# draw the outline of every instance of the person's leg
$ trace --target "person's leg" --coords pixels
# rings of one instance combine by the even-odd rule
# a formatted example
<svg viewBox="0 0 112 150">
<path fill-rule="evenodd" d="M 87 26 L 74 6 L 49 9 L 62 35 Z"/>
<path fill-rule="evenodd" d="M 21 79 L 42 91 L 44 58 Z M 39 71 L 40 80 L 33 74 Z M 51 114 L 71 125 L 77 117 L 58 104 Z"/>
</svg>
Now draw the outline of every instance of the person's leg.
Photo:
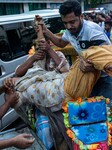
<svg viewBox="0 0 112 150">
<path fill-rule="evenodd" d="M 100 79 L 99 79 L 94 87 L 90 96 L 92 97 L 93 96 L 104 96 L 106 98 L 110 98 L 112 103 L 112 78 L 108 76 L 104 77 L 100 77 Z"/>
</svg>

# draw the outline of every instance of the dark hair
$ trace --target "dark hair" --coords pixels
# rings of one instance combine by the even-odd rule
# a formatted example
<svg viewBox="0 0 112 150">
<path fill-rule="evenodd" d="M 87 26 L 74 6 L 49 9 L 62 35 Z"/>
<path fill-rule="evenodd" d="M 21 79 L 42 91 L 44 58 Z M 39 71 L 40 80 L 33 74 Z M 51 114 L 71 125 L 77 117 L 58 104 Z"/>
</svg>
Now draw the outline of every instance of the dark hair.
<svg viewBox="0 0 112 150">
<path fill-rule="evenodd" d="M 94 16 L 90 14 L 91 15 L 87 15 L 93 20 L 94 20 Z"/>
<path fill-rule="evenodd" d="M 111 28 L 112 26 L 112 22 L 111 21 L 107 21 L 106 20 L 105 25 L 108 24 Z"/>
<path fill-rule="evenodd" d="M 82 12 L 81 11 L 81 7 L 80 3 L 76 0 L 68 0 L 66 1 L 60 6 L 59 11 L 60 14 L 65 16 L 70 13 L 73 12 L 75 12 L 73 13 L 77 16 L 80 16 Z"/>
</svg>

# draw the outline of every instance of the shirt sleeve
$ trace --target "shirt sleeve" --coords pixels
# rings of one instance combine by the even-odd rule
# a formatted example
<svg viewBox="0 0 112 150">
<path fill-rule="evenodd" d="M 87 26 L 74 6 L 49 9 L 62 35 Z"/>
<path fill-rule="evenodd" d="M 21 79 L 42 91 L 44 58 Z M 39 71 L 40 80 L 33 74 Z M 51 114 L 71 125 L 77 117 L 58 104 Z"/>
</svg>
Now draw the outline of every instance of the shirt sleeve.
<svg viewBox="0 0 112 150">
<path fill-rule="evenodd" d="M 62 38 L 62 40 L 66 41 L 64 42 L 69 42 L 68 30 L 67 32 L 67 30 L 63 33 Z"/>
<path fill-rule="evenodd" d="M 111 43 L 106 34 L 102 31 L 101 30 L 91 30 L 91 34 L 90 35 L 91 38 L 90 38 L 91 41 L 97 40 L 96 41 L 98 40 L 98 41 L 101 41 L 101 43 L 98 44 L 98 47 L 99 45 L 111 45 Z M 103 41 L 103 42 L 102 42 Z"/>
</svg>

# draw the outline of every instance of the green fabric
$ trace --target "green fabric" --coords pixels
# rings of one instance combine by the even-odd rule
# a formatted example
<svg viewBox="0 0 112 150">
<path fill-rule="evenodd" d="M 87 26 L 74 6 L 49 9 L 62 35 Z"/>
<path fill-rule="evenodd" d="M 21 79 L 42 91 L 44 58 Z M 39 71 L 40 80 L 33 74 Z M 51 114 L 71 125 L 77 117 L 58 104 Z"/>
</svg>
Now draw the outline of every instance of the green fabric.
<svg viewBox="0 0 112 150">
<path fill-rule="evenodd" d="M 16 14 L 20 14 L 20 4 L 16 3 L 7 3 L 3 4 L 0 4 L 0 15 L 5 15 Z"/>
<path fill-rule="evenodd" d="M 44 9 L 46 8 L 46 3 L 29 3 L 29 11 L 35 10 Z"/>
</svg>

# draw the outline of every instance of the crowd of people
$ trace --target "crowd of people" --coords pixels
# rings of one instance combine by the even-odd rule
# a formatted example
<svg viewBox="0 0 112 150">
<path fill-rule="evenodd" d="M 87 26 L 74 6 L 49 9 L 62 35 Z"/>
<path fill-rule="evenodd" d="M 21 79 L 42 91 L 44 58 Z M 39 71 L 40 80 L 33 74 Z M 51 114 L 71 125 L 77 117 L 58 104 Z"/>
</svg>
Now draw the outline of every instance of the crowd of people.
<svg viewBox="0 0 112 150">
<path fill-rule="evenodd" d="M 111 38 L 112 30 L 112 11 L 111 11 L 107 14 L 106 14 L 102 12 L 97 12 L 93 11 L 90 13 L 84 13 L 84 18 L 87 20 L 89 20 L 99 24 L 105 32 L 109 39 L 112 40 Z"/>
<path fill-rule="evenodd" d="M 80 57 L 83 51 L 87 51 L 85 50 L 92 46 L 112 45 L 104 30 L 100 27 L 96 21 L 88 21 L 90 16 L 85 16 L 84 20 L 83 16 L 80 3 L 76 0 L 70 0 L 72 1 L 66 0 L 68 1 L 63 2 L 59 9 L 59 12 L 66 29 L 61 38 L 53 34 L 45 25 L 41 20 L 37 26 L 36 31 L 39 32 L 39 26 L 42 25 L 42 31 L 47 40 L 40 39 L 38 42 L 38 52 L 26 60 L 27 61 L 16 69 L 16 74 L 17 78 L 6 79 L 4 82 L 4 85 L 7 90 L 12 92 L 15 88 L 19 93 L 20 98 L 26 103 L 34 103 L 38 109 L 37 110 L 37 122 L 36 126 L 38 127 L 38 124 L 45 122 L 45 120 L 40 123 L 38 118 L 42 115 L 43 116 L 47 116 L 38 110 L 40 106 L 50 108 L 51 112 L 53 112 L 58 117 L 59 113 L 61 118 L 62 114 L 61 105 L 65 97 L 67 97 L 66 92 L 64 85 L 65 79 L 68 74 L 69 70 L 69 65 L 64 55 L 60 52 L 56 52 L 50 47 L 49 40 L 53 42 L 57 46 L 61 48 L 65 47 L 65 46 L 70 43 L 79 56 L 79 63 L 78 68 L 85 74 L 91 72 L 91 75 L 95 73 L 96 69 L 92 61 L 88 59 L 86 60 L 82 57 Z M 105 97 L 112 99 L 112 78 L 103 70 L 100 76 L 97 81 L 91 92 L 88 96 L 99 96 L 103 95 Z M 37 128 L 37 134 L 44 144 L 47 150 L 54 150 L 56 145 L 60 150 L 61 149 L 63 138 L 58 137 L 56 142 L 59 144 L 55 145 L 54 143 L 49 124 L 49 116 L 46 121 L 48 130 L 46 133 L 42 131 L 42 128 Z M 66 142 L 66 145 L 63 141 L 65 147 L 62 149 L 67 150 L 74 148 L 67 143 L 68 139 L 64 137 Z M 112 71 L 112 66 L 110 62 L 109 65 L 106 65 L 105 70 Z M 7 111 L 10 106 L 13 106 L 13 99 L 12 101 L 4 113 Z M 74 74 L 76 77 L 76 70 L 72 68 L 70 71 L 75 72 Z M 33 139 L 27 146 L 30 146 L 34 141 Z M 111 46 L 110 48 L 110 52 L 106 54 L 109 56 L 111 52 Z M 71 76 L 71 79 L 76 78 L 73 76 Z M 75 86 L 75 83 L 70 82 Z M 91 14 L 95 17 L 97 15 Z M 18 98 L 17 96 L 16 103 L 17 103 Z M 100 19 L 103 16 L 99 16 Z M 94 52 L 95 48 L 92 49 Z M 63 131 L 65 129 L 62 127 Z M 67 87 L 68 89 L 71 87 Z M 57 122 L 58 124 L 58 119 Z"/>
</svg>

